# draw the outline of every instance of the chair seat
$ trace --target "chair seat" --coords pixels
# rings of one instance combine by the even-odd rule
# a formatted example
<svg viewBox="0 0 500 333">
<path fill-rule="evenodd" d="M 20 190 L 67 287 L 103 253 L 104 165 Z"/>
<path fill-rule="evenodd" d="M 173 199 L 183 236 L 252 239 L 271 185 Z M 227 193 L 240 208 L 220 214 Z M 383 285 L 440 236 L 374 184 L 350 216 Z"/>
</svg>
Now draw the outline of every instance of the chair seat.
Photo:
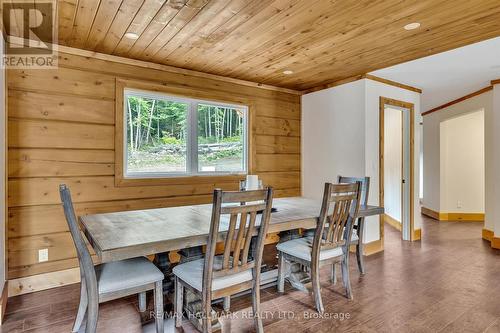
<svg viewBox="0 0 500 333">
<path fill-rule="evenodd" d="M 311 261 L 312 244 L 313 238 L 311 237 L 303 237 L 277 244 L 277 250 L 293 256 L 302 260 Z M 333 258 L 338 257 L 343 255 L 343 251 L 341 247 L 337 247 L 332 249 L 322 250 L 320 252 L 320 261 Z"/>
<path fill-rule="evenodd" d="M 173 269 L 173 274 L 192 287 L 199 291 L 202 291 L 203 270 L 204 264 L 204 258 L 177 265 Z M 212 283 L 212 291 L 223 289 L 231 286 L 236 285 L 253 280 L 252 268 L 248 270 L 222 277 L 213 278 Z M 223 256 L 216 256 L 214 259 L 214 263 L 213 267 L 214 271 L 222 268 Z"/>
<path fill-rule="evenodd" d="M 164 274 L 152 263 L 146 257 L 140 257 L 125 260 L 101 264 L 96 266 L 95 268 L 99 294 L 102 294 L 119 291 L 141 286 L 163 280 Z"/>
</svg>

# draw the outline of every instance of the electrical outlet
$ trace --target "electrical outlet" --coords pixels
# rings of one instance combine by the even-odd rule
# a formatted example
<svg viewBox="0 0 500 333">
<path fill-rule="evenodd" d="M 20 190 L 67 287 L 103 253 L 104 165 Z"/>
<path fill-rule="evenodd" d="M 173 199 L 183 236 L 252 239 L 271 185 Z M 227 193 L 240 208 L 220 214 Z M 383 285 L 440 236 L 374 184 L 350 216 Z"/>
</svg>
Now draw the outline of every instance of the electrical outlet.
<svg viewBox="0 0 500 333">
<path fill-rule="evenodd" d="M 48 253 L 48 249 L 46 248 L 44 249 L 39 249 L 38 254 L 38 262 L 44 262 L 48 261 L 49 257 Z"/>
<path fill-rule="evenodd" d="M 457 201 L 457 208 L 462 208 L 462 202 L 461 201 Z"/>
</svg>

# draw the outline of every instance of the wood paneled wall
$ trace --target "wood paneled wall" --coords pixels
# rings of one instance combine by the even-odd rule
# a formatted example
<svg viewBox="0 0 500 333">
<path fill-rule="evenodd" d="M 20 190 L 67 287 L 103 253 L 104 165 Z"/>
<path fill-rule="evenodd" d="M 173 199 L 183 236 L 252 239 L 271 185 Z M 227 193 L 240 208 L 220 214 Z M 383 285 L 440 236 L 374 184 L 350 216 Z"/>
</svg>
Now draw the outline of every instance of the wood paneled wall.
<svg viewBox="0 0 500 333">
<path fill-rule="evenodd" d="M 71 268 L 77 265 L 76 254 L 63 215 L 58 192 L 58 185 L 65 182 L 71 188 L 77 212 L 81 214 L 203 203 L 209 202 L 214 186 L 230 189 L 236 188 L 236 182 L 148 186 L 115 187 L 114 176 L 114 127 L 115 89 L 116 79 L 123 78 L 145 81 L 187 91 L 212 92 L 217 95 L 235 96 L 252 102 L 252 126 L 250 133 L 252 166 L 250 172 L 259 174 L 267 184 L 275 187 L 277 196 L 300 196 L 300 96 L 278 91 L 247 86 L 221 80 L 159 70 L 65 53 L 60 53 L 59 69 L 47 70 L 8 70 L 8 114 L 9 118 L 8 145 L 8 175 L 9 179 L 8 208 L 8 279 Z M 42 248 L 49 248 L 49 262 L 38 263 L 38 251 Z"/>
</svg>

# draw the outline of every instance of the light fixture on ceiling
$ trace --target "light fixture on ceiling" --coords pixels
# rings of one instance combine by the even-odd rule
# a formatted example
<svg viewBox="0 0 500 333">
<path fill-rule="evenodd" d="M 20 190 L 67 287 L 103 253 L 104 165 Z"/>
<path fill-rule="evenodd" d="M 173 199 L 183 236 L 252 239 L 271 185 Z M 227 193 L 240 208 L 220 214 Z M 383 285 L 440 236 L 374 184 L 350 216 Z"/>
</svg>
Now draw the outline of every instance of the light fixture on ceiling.
<svg viewBox="0 0 500 333">
<path fill-rule="evenodd" d="M 294 73 L 292 70 L 285 70 L 284 69 L 283 74 L 287 75 L 290 75 Z"/>
<path fill-rule="evenodd" d="M 139 37 L 140 36 L 136 33 L 132 32 L 126 32 L 124 36 L 127 38 L 132 39 L 138 39 Z"/>
<path fill-rule="evenodd" d="M 414 23 L 410 23 L 404 26 L 404 29 L 408 31 L 412 30 L 417 29 L 421 26 L 421 24 L 417 22 L 412 22 Z"/>
</svg>

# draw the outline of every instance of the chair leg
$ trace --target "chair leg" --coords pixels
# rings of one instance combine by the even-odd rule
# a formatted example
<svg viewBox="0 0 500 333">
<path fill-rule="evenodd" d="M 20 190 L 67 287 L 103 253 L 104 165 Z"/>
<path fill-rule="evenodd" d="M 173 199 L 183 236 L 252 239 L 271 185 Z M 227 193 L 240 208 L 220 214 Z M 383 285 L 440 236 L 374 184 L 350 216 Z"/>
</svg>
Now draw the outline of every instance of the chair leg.
<svg viewBox="0 0 500 333">
<path fill-rule="evenodd" d="M 343 260 L 341 264 L 342 272 L 342 276 L 343 284 L 346 290 L 346 297 L 349 299 L 353 299 L 351 285 L 350 281 L 349 266 L 349 253 L 346 254 L 348 255 L 345 255 Z"/>
<path fill-rule="evenodd" d="M 85 330 L 85 333 L 94 333 L 97 331 L 98 313 L 99 305 L 98 300 L 98 296 L 96 293 L 95 295 L 87 291 L 88 299 L 87 318 Z"/>
<path fill-rule="evenodd" d="M 204 333 L 211 333 L 212 331 L 212 313 L 211 302 L 209 301 L 208 300 L 207 304 L 203 304 L 202 323 L 202 329 Z"/>
<path fill-rule="evenodd" d="M 155 282 L 154 296 L 155 318 L 156 329 L 156 333 L 163 333 L 164 331 L 164 320 L 163 297 L 163 285 L 162 281 Z"/>
<path fill-rule="evenodd" d="M 175 325 L 178 329 L 182 326 L 183 306 L 183 301 L 184 289 L 183 285 L 179 282 L 179 278 L 175 276 L 175 298 L 174 305 L 175 321 Z"/>
<path fill-rule="evenodd" d="M 225 298 L 224 296 L 223 303 L 223 307 L 224 311 L 228 312 L 229 310 L 230 312 L 230 308 L 231 296 L 226 296 Z"/>
<path fill-rule="evenodd" d="M 337 282 L 336 265 L 336 263 L 333 263 L 332 266 L 331 277 L 331 281 L 334 286 Z"/>
<path fill-rule="evenodd" d="M 365 274 L 365 270 L 363 254 L 363 244 L 360 239 L 358 243 L 356 246 L 356 255 L 358 267 L 360 274 Z"/>
<path fill-rule="evenodd" d="M 147 310 L 146 293 L 147 292 L 141 292 L 140 294 L 139 292 L 138 298 L 139 308 L 139 312 L 143 313 L 144 312 Z"/>
<path fill-rule="evenodd" d="M 255 323 L 255 328 L 257 333 L 263 333 L 264 331 L 261 315 L 260 306 L 260 283 L 256 282 L 255 281 L 252 291 L 252 307 Z"/>
<path fill-rule="evenodd" d="M 315 302 L 317 311 L 322 314 L 324 311 L 321 294 L 320 280 L 319 269 L 319 265 L 314 265 L 314 263 L 311 267 L 311 276 L 313 291 L 313 295 Z"/>
<path fill-rule="evenodd" d="M 285 270 L 285 268 L 286 264 L 284 256 L 282 252 L 279 252 L 278 267 L 277 289 L 278 292 L 283 293 L 284 291 Z"/>
<path fill-rule="evenodd" d="M 85 317 L 85 314 L 87 310 L 88 300 L 87 296 L 87 292 L 85 284 L 85 280 L 82 276 L 81 283 L 80 299 L 78 311 L 74 323 L 72 330 L 72 332 L 78 332 Z"/>
</svg>

